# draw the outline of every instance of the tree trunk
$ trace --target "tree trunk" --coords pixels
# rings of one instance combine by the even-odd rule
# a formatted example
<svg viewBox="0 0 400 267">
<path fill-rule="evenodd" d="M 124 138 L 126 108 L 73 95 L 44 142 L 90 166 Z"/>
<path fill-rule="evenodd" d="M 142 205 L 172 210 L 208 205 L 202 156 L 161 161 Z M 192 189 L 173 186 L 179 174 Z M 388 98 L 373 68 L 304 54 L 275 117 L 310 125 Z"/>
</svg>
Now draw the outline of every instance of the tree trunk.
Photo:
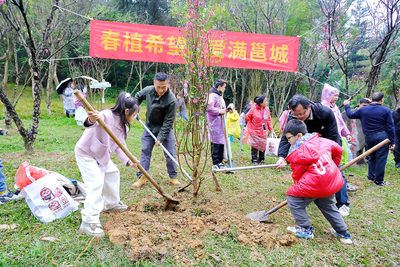
<svg viewBox="0 0 400 267">
<path fill-rule="evenodd" d="M 26 137 L 25 139 L 24 137 L 25 149 L 25 154 L 28 155 L 32 155 L 34 152 L 34 143 L 36 138 L 34 138 Z"/>
<path fill-rule="evenodd" d="M 53 91 L 53 87 L 54 75 L 55 74 L 54 69 L 56 65 L 56 62 L 54 61 L 50 61 L 49 66 L 48 72 L 48 76 L 46 90 L 46 102 L 47 112 L 50 116 L 51 112 L 51 95 Z"/>
<path fill-rule="evenodd" d="M 240 110 L 243 110 L 244 97 L 244 93 L 246 88 L 247 76 L 247 70 L 245 69 L 243 69 L 242 80 L 242 92 L 240 106 Z"/>
<path fill-rule="evenodd" d="M 5 86 L 7 86 L 9 74 L 9 61 L 10 59 L 8 55 L 7 55 L 5 59 L 4 72 L 3 82 Z"/>
</svg>

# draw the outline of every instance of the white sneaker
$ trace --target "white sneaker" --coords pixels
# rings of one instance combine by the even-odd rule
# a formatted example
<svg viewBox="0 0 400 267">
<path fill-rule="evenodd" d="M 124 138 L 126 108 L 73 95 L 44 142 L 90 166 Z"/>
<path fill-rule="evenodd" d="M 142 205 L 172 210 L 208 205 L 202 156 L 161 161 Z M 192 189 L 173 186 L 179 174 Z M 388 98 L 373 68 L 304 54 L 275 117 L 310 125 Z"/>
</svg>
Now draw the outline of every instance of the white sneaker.
<svg viewBox="0 0 400 267">
<path fill-rule="evenodd" d="M 104 237 L 104 231 L 100 228 L 102 228 L 100 224 L 92 223 L 87 223 L 82 221 L 82 223 L 79 229 L 79 232 L 89 235 L 94 236 L 100 237 L 98 238 Z"/>
<path fill-rule="evenodd" d="M 104 210 L 102 211 L 107 212 L 121 212 L 126 211 L 128 207 L 125 205 L 120 201 L 119 201 L 116 206 L 110 209 Z"/>
<path fill-rule="evenodd" d="M 348 233 L 344 236 L 339 234 L 332 228 L 330 229 L 331 233 L 333 233 L 338 239 L 339 237 L 340 242 L 346 244 L 351 244 L 354 242 L 352 242 L 350 234 Z"/>
<path fill-rule="evenodd" d="M 349 216 L 350 212 L 350 207 L 349 207 L 345 205 L 344 205 L 340 207 L 339 210 L 339 211 L 342 216 L 342 217 Z"/>
</svg>

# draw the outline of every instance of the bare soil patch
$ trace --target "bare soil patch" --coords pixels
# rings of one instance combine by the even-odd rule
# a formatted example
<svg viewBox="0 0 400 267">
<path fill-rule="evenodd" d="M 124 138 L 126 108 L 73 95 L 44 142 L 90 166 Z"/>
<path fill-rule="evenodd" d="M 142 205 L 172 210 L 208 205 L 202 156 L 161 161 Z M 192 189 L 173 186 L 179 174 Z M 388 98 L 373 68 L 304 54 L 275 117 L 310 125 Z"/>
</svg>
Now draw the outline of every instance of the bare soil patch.
<svg viewBox="0 0 400 267">
<path fill-rule="evenodd" d="M 151 203 L 145 199 L 128 211 L 117 214 L 107 228 L 110 242 L 114 244 L 127 245 L 127 250 L 132 261 L 136 262 L 148 258 L 170 256 L 181 260 L 183 264 L 187 263 L 183 256 L 186 250 L 191 249 L 195 250 L 195 258 L 199 260 L 207 255 L 211 257 L 216 255 L 208 255 L 204 250 L 203 237 L 210 234 L 217 236 L 232 236 L 244 246 L 249 246 L 254 249 L 261 246 L 267 249 L 293 245 L 297 242 L 295 235 L 283 235 L 281 239 L 276 236 L 281 226 L 276 224 L 268 224 L 256 222 L 246 218 L 244 214 L 239 214 L 232 211 L 221 201 L 204 198 L 195 203 L 191 200 L 183 199 L 175 211 L 169 211 L 163 210 L 163 203 Z M 251 257 L 255 260 L 262 260 L 261 256 L 255 254 Z"/>
</svg>

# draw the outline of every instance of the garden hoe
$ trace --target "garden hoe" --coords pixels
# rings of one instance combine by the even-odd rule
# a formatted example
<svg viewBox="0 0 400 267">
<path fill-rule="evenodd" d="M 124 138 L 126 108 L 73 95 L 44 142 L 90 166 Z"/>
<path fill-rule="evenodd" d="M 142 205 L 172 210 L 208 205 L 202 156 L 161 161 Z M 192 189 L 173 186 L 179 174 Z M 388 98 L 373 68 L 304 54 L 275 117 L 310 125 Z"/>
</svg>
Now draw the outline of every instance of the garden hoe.
<svg viewBox="0 0 400 267">
<path fill-rule="evenodd" d="M 170 153 L 161 143 L 160 146 L 173 162 L 179 167 L 186 178 L 188 179 L 189 183 L 189 184 L 178 190 L 178 192 L 182 192 L 186 188 L 193 184 L 193 180 L 187 173 L 180 165 L 178 162 Z M 142 120 L 140 120 L 139 116 L 137 113 L 136 118 L 150 135 L 151 135 L 154 140 L 157 141 L 157 139 L 156 137 L 145 124 Z"/>
<path fill-rule="evenodd" d="M 173 209 L 179 204 L 179 200 L 178 200 L 167 194 L 163 190 L 149 174 L 140 164 L 140 163 L 135 156 L 131 154 L 131 153 L 112 131 L 104 121 L 100 118 L 98 122 L 104 129 L 108 134 L 128 157 L 132 162 L 137 164 L 139 169 L 143 174 L 151 183 L 157 190 L 159 194 L 166 198 L 165 209 Z M 74 90 L 75 95 L 89 111 L 96 111 L 90 104 L 83 96 L 79 90 Z"/>
<path fill-rule="evenodd" d="M 263 210 L 263 211 L 254 212 L 246 215 L 246 217 L 259 222 L 269 222 L 269 215 L 270 215 L 286 205 L 287 201 L 286 200 L 282 202 L 279 205 L 268 211 Z M 338 169 L 342 171 L 360 160 L 365 157 L 372 153 L 383 146 L 390 142 L 390 140 L 389 139 L 385 139 L 385 140 L 378 144 L 373 147 L 354 159 L 349 162 L 343 166 Z"/>
</svg>

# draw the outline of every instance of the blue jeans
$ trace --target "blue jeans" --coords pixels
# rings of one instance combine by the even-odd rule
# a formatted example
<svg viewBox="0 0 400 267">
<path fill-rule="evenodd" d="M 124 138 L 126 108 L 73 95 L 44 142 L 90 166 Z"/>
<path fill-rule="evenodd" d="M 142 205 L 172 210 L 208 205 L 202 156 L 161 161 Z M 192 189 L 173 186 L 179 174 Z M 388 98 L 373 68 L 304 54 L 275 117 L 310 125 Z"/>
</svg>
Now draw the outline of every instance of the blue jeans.
<svg viewBox="0 0 400 267">
<path fill-rule="evenodd" d="M 385 168 L 389 151 L 389 144 L 387 144 L 382 147 L 369 155 L 368 166 L 368 178 L 375 181 L 377 183 L 382 183 L 384 180 Z M 365 137 L 367 149 L 370 149 L 382 141 L 388 138 L 387 132 L 381 132 L 373 135 L 368 135 Z"/>
<path fill-rule="evenodd" d="M 178 112 L 177 118 L 181 117 L 182 115 L 186 121 L 190 121 L 189 120 L 186 114 L 186 110 L 182 110 L 184 111 Z"/>
<path fill-rule="evenodd" d="M 7 186 L 5 182 L 5 176 L 3 172 L 2 173 L 2 169 L 5 167 L 2 165 L 2 160 L 0 157 L 0 192 L 2 192 L 6 190 L 7 188 Z"/>
<path fill-rule="evenodd" d="M 345 183 L 344 184 L 342 188 L 335 194 L 336 202 L 336 206 L 339 208 L 344 205 L 349 206 L 348 199 L 347 182 L 346 178 L 343 171 L 341 173 Z M 341 166 L 342 165 L 339 165 L 339 169 Z"/>
</svg>

